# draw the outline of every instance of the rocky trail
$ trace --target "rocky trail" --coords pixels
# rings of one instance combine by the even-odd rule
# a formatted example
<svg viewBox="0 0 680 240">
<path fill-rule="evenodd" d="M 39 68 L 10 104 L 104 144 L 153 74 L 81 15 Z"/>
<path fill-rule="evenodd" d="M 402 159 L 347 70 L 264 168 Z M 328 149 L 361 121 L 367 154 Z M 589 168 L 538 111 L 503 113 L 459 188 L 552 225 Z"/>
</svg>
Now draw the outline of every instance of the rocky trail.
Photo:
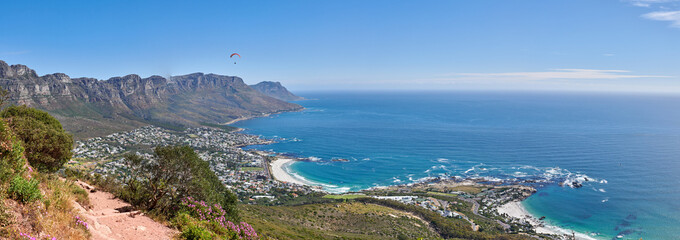
<svg viewBox="0 0 680 240">
<path fill-rule="evenodd" d="M 84 219 L 88 224 L 88 228 L 92 235 L 92 240 L 113 240 L 152 239 L 156 240 L 165 239 L 170 239 L 178 233 L 175 230 L 156 222 L 139 211 L 131 211 L 132 207 L 127 203 L 114 197 L 111 193 L 99 191 L 93 191 L 95 188 L 81 181 L 77 181 L 78 185 L 89 192 L 89 199 L 91 206 L 88 210 L 79 204 L 74 202 L 75 208 L 79 210 Z"/>
</svg>

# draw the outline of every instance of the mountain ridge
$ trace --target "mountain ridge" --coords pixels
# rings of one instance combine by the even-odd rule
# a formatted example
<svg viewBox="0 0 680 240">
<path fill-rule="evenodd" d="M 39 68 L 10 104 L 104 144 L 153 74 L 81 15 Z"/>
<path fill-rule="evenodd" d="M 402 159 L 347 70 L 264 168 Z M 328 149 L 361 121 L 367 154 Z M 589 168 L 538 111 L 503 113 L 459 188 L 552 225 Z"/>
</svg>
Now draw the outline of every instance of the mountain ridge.
<svg viewBox="0 0 680 240">
<path fill-rule="evenodd" d="M 150 124 L 172 127 L 181 127 L 223 124 L 232 120 L 245 117 L 255 117 L 275 113 L 301 110 L 301 106 L 274 98 L 255 90 L 246 84 L 239 77 L 214 74 L 194 73 L 166 78 L 156 75 L 145 78 L 133 74 L 101 80 L 87 77 L 73 78 L 63 73 L 55 73 L 38 76 L 34 70 L 22 64 L 10 65 L 0 59 L 0 87 L 8 90 L 11 103 L 30 106 L 46 110 L 59 119 L 67 130 L 71 132 L 78 138 L 94 137 Z"/>
<path fill-rule="evenodd" d="M 280 82 L 262 81 L 262 82 L 249 86 L 264 94 L 277 99 L 285 101 L 291 101 L 304 100 L 304 98 L 296 95 L 287 90 Z"/>
</svg>

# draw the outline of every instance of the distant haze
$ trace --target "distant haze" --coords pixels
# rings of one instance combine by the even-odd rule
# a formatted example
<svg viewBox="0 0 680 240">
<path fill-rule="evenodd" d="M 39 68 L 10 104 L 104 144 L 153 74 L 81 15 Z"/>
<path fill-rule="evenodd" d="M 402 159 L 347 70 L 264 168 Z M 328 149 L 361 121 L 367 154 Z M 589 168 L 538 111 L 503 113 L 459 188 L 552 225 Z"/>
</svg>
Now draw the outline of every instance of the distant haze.
<svg viewBox="0 0 680 240">
<path fill-rule="evenodd" d="M 155 75 L 169 76 L 200 72 L 240 76 L 249 84 L 265 81 L 279 81 L 291 91 L 312 90 L 493 90 L 643 92 L 680 92 L 680 0 L 558 1 L 436 1 L 416 2 L 351 0 L 347 1 L 264 1 L 252 2 L 200 1 L 73 1 L 65 2 L 43 1 L 12 1 L 4 3 L 0 21 L 7 23 L 0 38 L 0 58 L 11 64 L 24 64 L 39 70 L 40 75 L 61 71 L 73 77 L 87 76 L 102 79 L 134 73 L 144 77 Z M 242 57 L 234 61 L 228 55 L 238 52 Z"/>
</svg>

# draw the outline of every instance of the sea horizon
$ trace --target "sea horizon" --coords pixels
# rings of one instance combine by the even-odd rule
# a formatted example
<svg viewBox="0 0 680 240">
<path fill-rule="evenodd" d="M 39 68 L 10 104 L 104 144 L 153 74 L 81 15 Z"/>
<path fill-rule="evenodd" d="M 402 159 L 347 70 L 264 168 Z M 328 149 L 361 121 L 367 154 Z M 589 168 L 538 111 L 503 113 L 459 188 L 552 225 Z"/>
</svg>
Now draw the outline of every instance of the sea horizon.
<svg viewBox="0 0 680 240">
<path fill-rule="evenodd" d="M 624 186 L 637 184 L 620 178 L 622 174 L 603 173 L 604 168 L 616 166 L 616 162 L 597 162 L 617 156 L 624 156 L 630 162 L 640 153 L 627 142 L 657 136 L 661 136 L 677 142 L 680 131 L 673 123 L 674 112 L 648 108 L 669 101 L 667 107 L 680 100 L 676 95 L 619 93 L 607 95 L 580 92 L 542 93 L 522 91 L 499 92 L 491 91 L 429 91 L 371 92 L 323 91 L 318 92 L 300 92 L 301 96 L 312 100 L 296 101 L 305 107 L 303 111 L 241 121 L 235 124 L 247 133 L 278 139 L 279 143 L 250 147 L 318 160 L 309 162 L 296 162 L 285 168 L 294 176 L 337 193 L 360 190 L 380 186 L 406 184 L 437 176 L 485 177 L 492 181 L 507 179 L 544 179 L 551 182 L 537 186 L 538 192 L 523 202 L 528 212 L 537 217 L 545 216 L 548 223 L 600 239 L 612 238 L 621 235 L 629 237 L 645 237 L 672 236 L 671 225 L 656 228 L 652 223 L 662 219 L 679 222 L 674 216 L 659 217 L 651 207 L 648 214 L 641 209 L 627 212 L 620 210 L 631 189 Z M 655 157 L 656 162 L 679 156 L 677 151 L 669 149 L 666 142 L 654 145 L 665 152 Z M 576 179 L 588 179 L 580 189 L 558 185 Z M 661 200 L 661 206 L 671 210 L 675 205 Z M 644 206 L 648 199 L 634 200 L 635 206 Z M 354 134 L 353 148 L 345 140 L 352 137 L 348 133 Z M 669 196 L 662 194 L 656 197 L 673 197 L 678 191 L 670 191 Z M 350 162 L 335 162 L 334 158 L 347 158 Z M 412 139 L 404 138 L 405 132 L 413 134 Z M 626 139 L 615 144 L 616 136 Z M 444 140 L 448 137 L 464 138 L 456 140 Z M 427 110 L 423 111 L 419 106 L 426 106 Z"/>
</svg>

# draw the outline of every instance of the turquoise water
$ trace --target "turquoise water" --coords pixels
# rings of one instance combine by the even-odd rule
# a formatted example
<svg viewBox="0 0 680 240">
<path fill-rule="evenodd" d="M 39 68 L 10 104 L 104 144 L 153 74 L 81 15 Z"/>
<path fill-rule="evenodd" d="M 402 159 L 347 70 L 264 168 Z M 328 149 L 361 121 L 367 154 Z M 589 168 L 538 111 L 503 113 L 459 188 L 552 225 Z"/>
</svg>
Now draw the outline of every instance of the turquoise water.
<svg viewBox="0 0 680 240">
<path fill-rule="evenodd" d="M 566 93 L 507 93 L 491 92 L 349 93 L 309 92 L 300 95 L 316 100 L 299 101 L 307 110 L 238 122 L 236 126 L 246 128 L 246 132 L 280 140 L 277 144 L 253 147 L 318 160 L 314 162 L 297 162 L 290 167 L 294 173 L 335 192 L 352 191 L 371 187 L 407 183 L 444 174 L 467 177 L 485 177 L 492 181 L 506 179 L 528 179 L 546 181 L 536 194 L 523 203 L 533 215 L 544 216 L 555 225 L 585 233 L 598 233 L 597 238 L 610 239 L 622 233 L 626 239 L 680 239 L 680 96 L 570 94 Z M 560 187 L 557 182 L 583 181 L 583 188 Z M 334 158 L 350 159 L 350 162 L 333 162 Z"/>
</svg>

